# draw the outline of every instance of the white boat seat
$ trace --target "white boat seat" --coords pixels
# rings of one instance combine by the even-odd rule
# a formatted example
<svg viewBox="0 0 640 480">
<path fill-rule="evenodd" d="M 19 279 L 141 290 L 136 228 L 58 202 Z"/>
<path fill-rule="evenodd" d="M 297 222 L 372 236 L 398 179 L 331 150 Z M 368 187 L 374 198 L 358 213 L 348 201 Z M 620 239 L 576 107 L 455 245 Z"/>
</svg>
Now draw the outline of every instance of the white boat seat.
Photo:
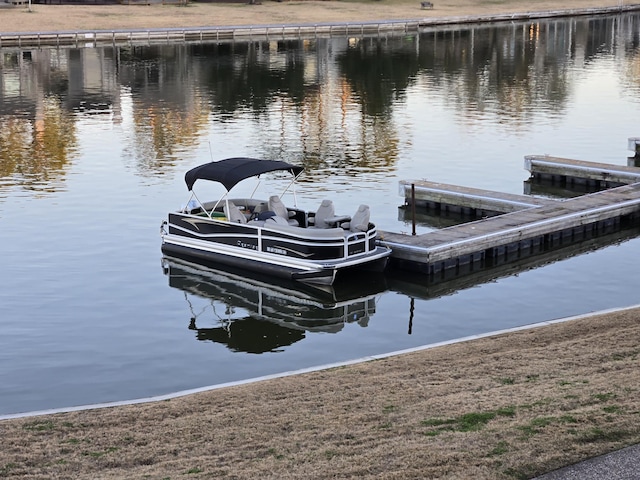
<svg viewBox="0 0 640 480">
<path fill-rule="evenodd" d="M 335 216 L 335 212 L 333 202 L 330 200 L 323 200 L 321 204 L 317 210 L 313 219 L 314 226 L 317 228 L 327 228 L 334 227 L 337 225 L 335 223 L 331 224 L 326 220 Z"/>
<path fill-rule="evenodd" d="M 226 217 L 230 222 L 235 223 L 247 223 L 247 218 L 237 206 L 233 202 L 229 201 L 224 203 L 223 209 Z"/>
<path fill-rule="evenodd" d="M 268 226 L 278 225 L 293 226 L 285 219 L 280 216 L 276 215 L 273 215 L 265 220 L 265 225 Z"/>
<path fill-rule="evenodd" d="M 299 224 L 295 219 L 291 219 L 289 212 L 284 204 L 281 200 L 277 195 L 274 195 L 269 198 L 268 203 L 268 210 L 274 212 L 276 216 L 280 217 L 286 220 L 289 225 L 296 226 Z"/>
<path fill-rule="evenodd" d="M 282 223 L 278 223 L 284 221 L 279 217 L 273 217 L 279 219 L 265 221 L 264 227 L 273 230 L 289 234 L 294 236 L 299 239 L 307 239 L 311 241 L 319 239 L 332 239 L 338 241 L 343 241 L 344 239 L 345 231 L 341 228 L 328 228 L 324 229 L 308 228 L 301 228 L 289 225 L 286 222 Z"/>
<path fill-rule="evenodd" d="M 267 208 L 267 203 L 265 202 L 260 202 L 254 207 L 253 212 L 253 214 L 257 216 L 259 214 L 268 211 Z"/>
<path fill-rule="evenodd" d="M 341 225 L 344 229 L 350 230 L 352 232 L 364 232 L 368 231 L 368 229 L 370 218 L 370 210 L 369 205 L 360 205 L 358 209 L 349 222 L 346 222 Z"/>
</svg>

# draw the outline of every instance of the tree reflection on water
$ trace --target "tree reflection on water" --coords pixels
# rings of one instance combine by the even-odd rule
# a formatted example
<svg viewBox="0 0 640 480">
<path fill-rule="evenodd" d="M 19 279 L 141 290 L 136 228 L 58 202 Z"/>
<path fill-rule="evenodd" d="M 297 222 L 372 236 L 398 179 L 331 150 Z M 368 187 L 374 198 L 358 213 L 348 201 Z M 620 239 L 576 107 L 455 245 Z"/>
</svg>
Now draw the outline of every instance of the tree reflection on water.
<svg viewBox="0 0 640 480">
<path fill-rule="evenodd" d="M 614 57 L 626 95 L 640 98 L 639 15 L 629 14 L 593 18 L 579 17 L 544 21 L 449 27 L 398 36 L 327 38 L 219 43 L 114 46 L 94 48 L 26 48 L 3 55 L 0 82 L 0 154 L 0 185 L 47 191 L 60 189 L 65 171 L 78 155 L 77 124 L 92 118 L 116 127 L 127 124 L 125 157 L 141 175 L 160 175 L 206 142 L 211 130 L 228 128 L 241 118 L 261 135 L 263 156 L 305 160 L 307 170 L 318 180 L 336 170 L 359 172 L 392 170 L 401 152 L 399 125 L 393 114 L 416 88 L 455 109 L 462 123 L 490 112 L 515 132 L 541 116 L 560 116 L 583 67 L 607 56 Z"/>
</svg>

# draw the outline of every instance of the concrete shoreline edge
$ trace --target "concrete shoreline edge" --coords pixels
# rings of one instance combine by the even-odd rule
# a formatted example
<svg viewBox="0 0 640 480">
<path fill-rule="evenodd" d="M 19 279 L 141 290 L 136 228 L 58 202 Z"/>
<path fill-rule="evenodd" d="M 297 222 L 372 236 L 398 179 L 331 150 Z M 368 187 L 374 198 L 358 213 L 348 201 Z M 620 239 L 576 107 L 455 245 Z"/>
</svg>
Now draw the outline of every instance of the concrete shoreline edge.
<svg viewBox="0 0 640 480">
<path fill-rule="evenodd" d="M 284 37 L 288 38 L 339 35 L 375 34 L 398 30 L 405 31 L 416 31 L 427 28 L 470 24 L 497 23 L 580 16 L 615 14 L 640 10 L 640 4 L 618 5 L 613 6 L 495 14 L 459 16 L 428 17 L 409 19 L 398 19 L 363 21 L 296 24 L 281 24 L 213 26 L 92 30 L 69 30 L 30 32 L 0 32 L 0 48 L 5 47 L 51 46 L 101 44 L 128 42 L 189 41 L 214 41 L 249 40 L 261 37 Z"/>
<path fill-rule="evenodd" d="M 573 321 L 640 308 L 640 304 L 603 310 L 515 327 L 488 332 L 434 343 L 386 353 L 373 355 L 345 361 L 326 364 L 235 381 L 184 390 L 166 394 L 127 400 L 76 406 L 0 415 L 0 421 L 72 412 L 110 408 L 157 402 L 174 399 L 200 393 L 204 393 L 230 387 L 245 385 L 298 375 L 354 365 L 422 351 L 444 346 L 468 342 L 484 338 L 540 328 Z"/>
<path fill-rule="evenodd" d="M 488 15 L 424 18 L 420 22 L 420 26 L 438 26 L 450 24 L 480 23 L 529 20 L 562 17 L 600 15 L 606 14 L 621 13 L 640 10 L 640 4 L 632 4 L 626 5 L 620 4 L 615 6 L 599 7 L 592 7 L 576 9 L 565 9 L 542 11 L 508 13 Z"/>
</svg>

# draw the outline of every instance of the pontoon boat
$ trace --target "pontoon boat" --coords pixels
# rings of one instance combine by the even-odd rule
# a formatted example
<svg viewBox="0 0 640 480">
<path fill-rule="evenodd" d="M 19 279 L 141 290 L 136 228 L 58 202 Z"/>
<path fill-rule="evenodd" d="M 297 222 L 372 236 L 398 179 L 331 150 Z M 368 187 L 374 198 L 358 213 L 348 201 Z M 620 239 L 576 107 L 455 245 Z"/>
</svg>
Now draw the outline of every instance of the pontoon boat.
<svg viewBox="0 0 640 480">
<path fill-rule="evenodd" d="M 185 208 L 171 213 L 161 227 L 163 253 L 209 261 L 309 283 L 328 285 L 333 283 L 338 272 L 347 269 L 367 269 L 380 271 L 385 268 L 391 249 L 378 245 L 376 227 L 371 221 L 368 205 L 360 205 L 352 216 L 335 215 L 332 200 L 323 200 L 315 211 L 306 211 L 295 206 L 285 206 L 280 195 L 272 195 L 265 199 L 257 199 L 252 197 L 230 198 L 230 192 L 242 180 L 272 172 L 289 172 L 293 177 L 292 185 L 304 168 L 281 161 L 246 158 L 229 158 L 195 167 L 185 174 L 185 181 L 191 196 Z M 192 189 L 197 180 L 207 180 L 221 183 L 227 189 L 222 198 L 216 201 L 201 201 Z"/>
</svg>

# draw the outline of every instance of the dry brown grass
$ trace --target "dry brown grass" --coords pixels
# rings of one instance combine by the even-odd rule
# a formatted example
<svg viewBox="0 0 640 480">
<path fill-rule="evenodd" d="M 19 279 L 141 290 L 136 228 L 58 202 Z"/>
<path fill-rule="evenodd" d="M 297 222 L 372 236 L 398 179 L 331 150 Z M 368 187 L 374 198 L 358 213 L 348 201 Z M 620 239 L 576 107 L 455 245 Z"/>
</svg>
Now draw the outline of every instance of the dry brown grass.
<svg viewBox="0 0 640 480">
<path fill-rule="evenodd" d="M 386 479 L 439 478 L 508 479 L 529 477 L 640 441 L 640 344 L 640 308 L 519 332 L 502 335 L 352 366 L 213 391 L 157 403 L 1 421 L 0 477 L 28 479 L 71 478 L 193 478 L 280 479 L 381 478 Z"/>
<path fill-rule="evenodd" d="M 309 0 L 277 2 L 265 0 L 260 5 L 213 3 L 201 3 L 193 2 L 187 6 L 164 5 L 32 5 L 31 13 L 25 6 L 0 9 L 0 32 L 38 32 L 68 30 L 96 30 L 231 25 L 266 24 L 290 24 L 398 19 L 413 19 L 431 17 L 479 15 L 502 13 L 612 6 L 618 5 L 617 0 L 564 0 L 561 5 L 554 1 L 542 0 L 533 3 L 522 0 L 434 0 L 435 8 L 431 10 L 420 9 L 420 0 L 320 1 Z"/>
</svg>

